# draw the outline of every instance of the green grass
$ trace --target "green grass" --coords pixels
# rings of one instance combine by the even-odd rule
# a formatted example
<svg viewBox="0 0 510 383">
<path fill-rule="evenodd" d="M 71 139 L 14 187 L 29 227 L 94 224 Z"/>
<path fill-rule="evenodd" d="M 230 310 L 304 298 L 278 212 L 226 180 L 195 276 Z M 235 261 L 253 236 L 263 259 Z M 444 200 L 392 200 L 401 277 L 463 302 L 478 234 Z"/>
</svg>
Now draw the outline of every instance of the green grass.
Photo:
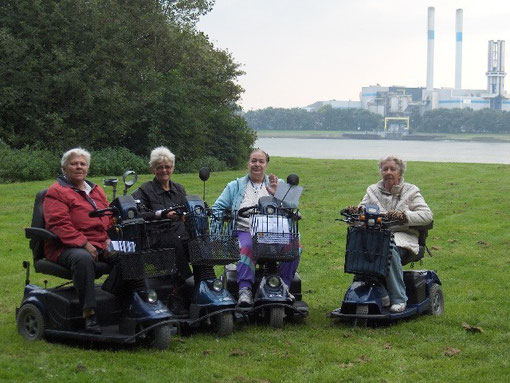
<svg viewBox="0 0 510 383">
<path fill-rule="evenodd" d="M 363 134 L 363 132 L 349 131 L 336 131 L 292 130 L 259 130 L 256 132 L 258 138 L 276 137 L 281 138 L 334 138 L 338 139 L 343 138 L 343 134 Z M 443 133 L 427 133 L 417 132 L 414 134 L 421 136 L 432 136 L 436 139 L 460 141 L 472 141 L 491 142 L 495 141 L 502 142 L 510 142 L 510 134 L 479 134 L 463 133 L 459 134 Z"/>
<path fill-rule="evenodd" d="M 32 205 L 36 191 L 49 186 L 52 181 L 0 185 L 1 204 L 0 209 L 0 381 L 11 382 L 183 382 L 190 381 L 213 382 L 406 382 L 410 381 L 453 382 L 504 382 L 510 375 L 510 305 L 508 301 L 510 286 L 510 199 L 510 166 L 409 162 L 405 180 L 418 185 L 435 215 L 435 227 L 430 233 L 428 245 L 436 247 L 433 258 L 426 258 L 423 267 L 436 270 L 443 283 L 445 314 L 440 317 L 423 316 L 387 327 L 360 329 L 331 322 L 325 315 L 339 306 L 352 277 L 343 273 L 343 251 L 345 247 L 346 224 L 334 221 L 341 207 L 358 203 L 368 185 L 379 179 L 375 161 L 287 159 L 273 158 L 269 169 L 283 178 L 292 171 L 299 174 L 304 191 L 301 201 L 302 220 L 300 226 L 304 250 L 300 268 L 305 299 L 310 306 L 310 315 L 303 325 L 287 324 L 279 331 L 261 325 L 239 326 L 231 337 L 219 339 L 206 332 L 175 338 L 167 351 L 137 348 L 111 350 L 78 347 L 60 343 L 42 341 L 29 343 L 16 334 L 15 307 L 21 303 L 24 279 L 21 261 L 32 259 L 22 228 L 30 225 Z M 238 172 L 213 173 L 207 184 L 207 200 L 212 203 L 228 181 L 244 173 Z M 190 194 L 202 194 L 202 184 L 194 173 L 174 175 L 174 180 L 183 184 Z M 462 326 L 463 322 L 483 328 L 483 333 L 469 333 Z M 32 281 L 39 284 L 48 278 L 50 286 L 56 279 L 32 273 Z M 147 175 L 141 177 L 140 183 L 151 178 Z"/>
</svg>

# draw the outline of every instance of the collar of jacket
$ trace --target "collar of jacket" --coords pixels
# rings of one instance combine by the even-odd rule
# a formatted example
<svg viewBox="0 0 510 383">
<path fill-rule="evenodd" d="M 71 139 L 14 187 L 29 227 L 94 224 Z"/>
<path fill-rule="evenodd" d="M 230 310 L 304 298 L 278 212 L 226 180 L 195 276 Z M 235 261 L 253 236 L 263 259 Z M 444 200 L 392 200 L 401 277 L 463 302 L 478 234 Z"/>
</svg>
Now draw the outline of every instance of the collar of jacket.
<svg viewBox="0 0 510 383">
<path fill-rule="evenodd" d="M 82 192 L 83 191 L 79 189 L 69 182 L 65 176 L 62 175 L 57 178 L 57 181 L 61 186 L 71 188 L 76 191 L 78 192 Z M 90 186 L 92 190 L 94 189 L 96 185 L 90 181 L 86 180 L 84 181 Z"/>
<path fill-rule="evenodd" d="M 155 176 L 153 180 L 154 191 L 159 195 L 169 192 L 170 193 L 176 193 L 176 187 L 174 182 L 170 180 L 169 182 L 170 186 L 170 190 L 166 191 L 168 190 L 163 189 L 160 183 Z"/>
<path fill-rule="evenodd" d="M 400 183 L 392 187 L 391 191 L 389 191 L 389 192 L 385 189 L 383 180 L 380 180 L 377 185 L 381 193 L 388 195 L 397 195 L 401 194 L 402 189 L 404 185 L 404 179 L 405 178 L 401 177 Z"/>
</svg>

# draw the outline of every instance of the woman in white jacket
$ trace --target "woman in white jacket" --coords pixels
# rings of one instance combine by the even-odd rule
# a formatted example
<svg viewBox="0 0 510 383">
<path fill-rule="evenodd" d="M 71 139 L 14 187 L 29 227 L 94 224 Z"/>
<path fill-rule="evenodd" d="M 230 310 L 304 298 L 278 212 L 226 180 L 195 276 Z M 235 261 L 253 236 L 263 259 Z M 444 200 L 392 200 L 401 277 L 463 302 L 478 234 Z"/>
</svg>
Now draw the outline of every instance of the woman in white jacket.
<svg viewBox="0 0 510 383">
<path fill-rule="evenodd" d="M 419 249 L 418 238 L 418 232 L 408 228 L 412 226 L 418 226 L 430 224 L 433 219 L 433 214 L 422 196 L 419 188 L 412 184 L 405 183 L 403 176 L 406 166 L 404 161 L 396 157 L 389 156 L 379 161 L 379 170 L 382 178 L 379 182 L 368 187 L 366 193 L 360 205 L 375 204 L 380 208 L 381 213 L 391 212 L 392 216 L 398 219 L 403 224 L 393 228 L 395 245 L 392 249 L 392 256 L 386 279 L 386 283 L 391 306 L 390 312 L 401 312 L 405 310 L 407 299 L 403 278 L 402 263 L 401 258 L 406 257 L 406 253 L 418 254 Z"/>
</svg>

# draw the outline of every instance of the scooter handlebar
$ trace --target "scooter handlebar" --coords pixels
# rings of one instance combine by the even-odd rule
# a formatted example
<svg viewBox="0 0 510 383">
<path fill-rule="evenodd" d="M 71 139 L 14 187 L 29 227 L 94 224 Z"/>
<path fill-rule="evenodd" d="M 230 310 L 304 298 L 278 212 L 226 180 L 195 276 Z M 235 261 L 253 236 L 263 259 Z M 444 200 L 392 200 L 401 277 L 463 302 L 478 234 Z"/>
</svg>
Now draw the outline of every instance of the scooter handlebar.
<svg viewBox="0 0 510 383">
<path fill-rule="evenodd" d="M 256 205 L 248 207 L 246 207 L 242 208 L 238 210 L 238 216 L 242 217 L 243 218 L 249 218 L 249 217 L 251 213 L 248 213 L 249 210 L 252 210 L 256 208 L 258 206 Z"/>
</svg>

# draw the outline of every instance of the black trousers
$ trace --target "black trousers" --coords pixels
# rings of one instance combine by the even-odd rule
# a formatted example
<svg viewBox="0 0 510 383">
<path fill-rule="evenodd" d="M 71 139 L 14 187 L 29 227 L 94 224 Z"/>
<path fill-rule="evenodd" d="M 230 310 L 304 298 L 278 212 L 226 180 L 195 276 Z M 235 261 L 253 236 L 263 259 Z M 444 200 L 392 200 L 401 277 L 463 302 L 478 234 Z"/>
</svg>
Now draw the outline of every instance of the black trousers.
<svg viewBox="0 0 510 383">
<path fill-rule="evenodd" d="M 92 309 L 96 307 L 96 302 L 94 290 L 96 270 L 96 263 L 90 253 L 83 248 L 66 248 L 60 255 L 57 260 L 57 263 L 71 270 L 74 287 L 77 289 L 79 300 L 83 310 L 88 309 Z"/>
</svg>

